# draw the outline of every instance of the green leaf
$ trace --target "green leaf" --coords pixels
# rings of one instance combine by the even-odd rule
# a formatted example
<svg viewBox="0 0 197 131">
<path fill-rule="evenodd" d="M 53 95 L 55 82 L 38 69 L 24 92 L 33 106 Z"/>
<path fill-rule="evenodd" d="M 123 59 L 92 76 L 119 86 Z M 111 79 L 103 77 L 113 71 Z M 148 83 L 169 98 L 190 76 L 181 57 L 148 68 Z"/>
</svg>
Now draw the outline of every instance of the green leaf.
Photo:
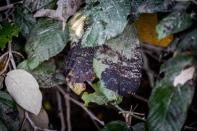
<svg viewBox="0 0 197 131">
<path fill-rule="evenodd" d="M 28 59 L 22 62 L 19 66 L 19 68 L 27 69 L 28 70 L 32 70 L 39 66 L 41 63 L 58 54 L 63 50 L 66 45 L 68 41 L 68 31 L 66 27 L 65 31 L 62 31 L 62 27 L 60 22 L 49 20 L 41 20 L 35 25 L 27 41 L 25 48 L 25 50 L 28 55 Z"/>
<path fill-rule="evenodd" d="M 13 23 L 8 23 L 0 25 L 0 48 L 3 49 L 4 49 L 6 44 L 12 40 L 12 37 L 18 37 L 18 35 L 20 31 L 19 27 L 15 24 Z"/>
<path fill-rule="evenodd" d="M 105 86 L 101 84 L 103 83 L 98 82 L 95 84 L 93 84 L 93 87 L 95 91 L 94 93 L 90 93 L 84 92 L 82 96 L 83 101 L 84 101 L 86 106 L 88 106 L 89 103 L 97 103 L 99 105 L 106 105 L 110 102 L 115 103 L 113 104 L 118 104 L 122 101 L 122 97 L 120 96 L 115 92 L 104 87 Z"/>
<path fill-rule="evenodd" d="M 23 8 L 21 7 L 17 7 L 16 10 L 15 18 L 16 22 L 20 27 L 22 35 L 26 37 L 30 34 L 31 30 L 32 29 L 34 24 L 36 24 L 36 20 L 33 16 L 32 14 L 28 14 L 27 12 L 23 11 Z"/>
<path fill-rule="evenodd" d="M 17 131 L 19 129 L 19 125 L 20 125 L 18 117 L 16 108 L 13 108 L 4 104 L 0 103 L 0 117 L 1 115 L 0 120 L 4 123 L 8 130 L 9 131 Z"/>
<path fill-rule="evenodd" d="M 181 39 L 181 41 L 178 46 L 179 47 L 177 47 L 179 51 L 192 50 L 195 54 L 195 52 L 197 49 L 197 28 L 193 30 L 184 37 L 182 41 Z"/>
<path fill-rule="evenodd" d="M 14 106 L 15 108 L 15 103 L 11 97 L 8 93 L 4 91 L 0 91 L 0 103 L 6 104 L 8 106 L 13 108 Z"/>
<path fill-rule="evenodd" d="M 111 122 L 106 125 L 105 126 L 102 130 L 103 131 L 130 131 L 130 130 L 127 125 L 127 124 L 121 121 L 113 121 Z"/>
<path fill-rule="evenodd" d="M 122 1 L 114 0 L 109 0 L 111 1 L 105 0 L 101 0 L 97 6 L 93 6 L 91 5 L 87 7 L 86 8 L 86 9 L 82 11 L 84 15 L 88 17 L 88 27 L 83 36 L 82 37 L 82 45 L 90 47 L 104 44 L 106 40 L 108 40 L 111 38 L 115 37 L 123 32 L 124 29 L 127 23 L 127 16 L 129 15 L 131 6 L 130 1 L 131 0 L 120 0 Z"/>
<path fill-rule="evenodd" d="M 98 47 L 95 53 L 95 57 L 93 61 L 93 67 L 95 72 L 97 76 L 100 80 L 103 87 L 114 91 L 115 92 L 121 95 L 125 95 L 136 91 L 140 85 L 141 77 L 142 59 L 140 47 L 138 38 L 137 37 L 136 32 L 134 29 L 133 25 L 128 25 L 125 29 L 123 33 L 117 37 L 108 41 L 107 42 L 104 46 Z"/>
<path fill-rule="evenodd" d="M 145 124 L 143 123 L 139 123 L 137 124 L 136 124 L 133 126 L 132 127 L 133 130 L 131 131 L 145 131 Z"/>
<path fill-rule="evenodd" d="M 177 33 L 182 31 L 188 28 L 192 25 L 192 19 L 191 14 L 187 14 L 186 12 L 181 11 L 179 11 L 174 12 L 169 15 L 160 21 L 158 25 L 156 27 L 156 31 L 158 34 L 158 39 L 161 39 L 171 34 Z"/>
<path fill-rule="evenodd" d="M 0 131 L 8 131 L 6 127 L 2 121 L 0 119 Z"/>
<path fill-rule="evenodd" d="M 181 55 L 176 57 L 175 57 L 169 60 L 164 64 L 161 67 L 160 71 L 161 73 L 165 73 L 165 77 L 162 81 L 173 83 L 173 82 L 175 78 L 180 72 L 180 71 L 186 67 L 191 66 L 192 64 L 193 58 L 191 56 L 187 55 Z"/>
<path fill-rule="evenodd" d="M 183 70 L 189 64 L 191 64 L 191 59 L 188 58 L 190 57 L 183 56 L 179 56 L 174 58 L 173 58 L 167 62 L 168 63 L 163 66 L 162 72 L 163 70 L 165 74 L 165 76 L 162 80 L 157 82 L 156 86 L 152 91 L 152 93 L 149 99 L 149 113 L 147 121 L 148 129 L 151 131 L 180 131 L 185 121 L 187 115 L 187 111 L 190 104 L 191 104 L 194 93 L 194 86 L 190 85 L 186 83 L 185 85 L 174 87 L 172 82 L 177 74 L 180 74 L 181 70 Z"/>
</svg>

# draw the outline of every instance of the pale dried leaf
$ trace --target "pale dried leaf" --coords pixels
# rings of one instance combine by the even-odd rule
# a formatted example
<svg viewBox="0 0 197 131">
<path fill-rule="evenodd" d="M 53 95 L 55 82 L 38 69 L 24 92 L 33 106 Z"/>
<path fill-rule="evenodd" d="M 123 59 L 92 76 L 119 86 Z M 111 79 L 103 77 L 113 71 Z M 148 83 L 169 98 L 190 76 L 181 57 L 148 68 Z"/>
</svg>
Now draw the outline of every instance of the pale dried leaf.
<svg viewBox="0 0 197 131">
<path fill-rule="evenodd" d="M 194 75 L 195 69 L 193 66 L 191 67 L 186 69 L 182 71 L 179 75 L 175 77 L 173 84 L 175 86 L 176 86 L 180 84 L 180 85 L 184 85 L 187 81 L 192 79 Z"/>
<path fill-rule="evenodd" d="M 35 78 L 29 73 L 24 70 L 20 69 L 15 69 L 17 70 L 13 70 L 7 73 L 7 75 L 5 79 L 5 83 L 8 91 L 9 93 L 13 98 L 16 102 L 18 104 L 23 108 L 28 111 L 36 115 L 40 112 L 42 101 L 42 95 L 39 89 L 39 86 Z"/>
</svg>

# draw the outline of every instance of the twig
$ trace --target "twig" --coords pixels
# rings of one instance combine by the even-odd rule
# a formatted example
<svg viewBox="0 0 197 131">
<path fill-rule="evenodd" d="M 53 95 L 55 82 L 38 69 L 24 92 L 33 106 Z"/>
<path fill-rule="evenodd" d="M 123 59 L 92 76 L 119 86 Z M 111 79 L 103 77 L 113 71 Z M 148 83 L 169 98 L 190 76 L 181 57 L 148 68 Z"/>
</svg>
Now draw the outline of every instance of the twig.
<svg viewBox="0 0 197 131">
<path fill-rule="evenodd" d="M 131 95 L 137 99 L 138 99 L 146 103 L 148 103 L 148 100 L 143 97 L 133 93 Z"/>
<path fill-rule="evenodd" d="M 16 2 L 12 4 L 8 4 L 5 6 L 1 6 L 0 8 L 0 12 L 14 7 L 15 4 L 22 3 L 24 1 L 18 1 L 20 2 Z M 9 3 L 8 1 L 7 3 Z"/>
<path fill-rule="evenodd" d="M 16 69 L 16 65 L 14 59 L 13 60 L 12 47 L 11 42 L 9 42 L 8 45 L 8 49 L 9 59 L 12 65 L 13 69 Z"/>
<path fill-rule="evenodd" d="M 59 92 L 56 92 L 57 97 L 58 109 L 58 116 L 60 117 L 61 127 L 61 131 L 65 131 L 66 128 L 65 123 L 64 115 L 63 111 L 62 104 L 61 96 Z"/>
<path fill-rule="evenodd" d="M 104 126 L 104 122 L 100 120 L 91 112 L 81 103 L 71 97 L 68 96 L 68 95 L 61 87 L 57 86 L 57 88 L 59 91 L 60 93 L 61 91 L 62 95 L 66 98 L 64 99 L 68 99 L 83 109 L 90 117 L 92 119 L 96 121 L 103 126 Z"/>
<path fill-rule="evenodd" d="M 41 128 L 36 126 L 34 122 L 33 122 L 29 116 L 28 112 L 26 110 L 25 113 L 25 118 L 26 118 L 33 129 L 35 131 L 39 130 L 42 131 L 55 131 L 57 130 L 44 129 Z"/>
<path fill-rule="evenodd" d="M 71 131 L 72 130 L 71 121 L 71 113 L 70 108 L 71 110 L 70 101 L 69 99 L 65 99 L 66 111 L 66 117 L 67 127 L 67 131 Z M 69 92 L 69 88 L 67 88 L 68 93 Z M 69 94 L 68 95 L 70 98 Z"/>
<path fill-rule="evenodd" d="M 126 113 L 130 115 L 135 118 L 144 122 L 146 122 L 146 119 L 142 118 L 136 115 L 143 115 L 140 113 L 130 111 L 126 111 L 124 110 L 120 107 L 118 105 L 112 104 L 116 109 L 120 111 L 121 114 L 125 114 Z"/>
</svg>

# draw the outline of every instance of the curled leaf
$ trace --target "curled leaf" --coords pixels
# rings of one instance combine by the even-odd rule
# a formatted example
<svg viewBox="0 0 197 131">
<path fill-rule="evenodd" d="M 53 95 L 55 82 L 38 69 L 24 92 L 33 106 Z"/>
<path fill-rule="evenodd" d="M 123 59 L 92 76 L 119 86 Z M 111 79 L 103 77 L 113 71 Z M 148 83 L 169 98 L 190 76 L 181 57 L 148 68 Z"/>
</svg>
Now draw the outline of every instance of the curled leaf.
<svg viewBox="0 0 197 131">
<path fill-rule="evenodd" d="M 7 73 L 7 75 L 5 79 L 5 83 L 8 91 L 9 93 L 13 98 L 16 102 L 18 104 L 23 108 L 28 111 L 36 115 L 40 112 L 41 107 L 42 103 L 42 95 L 39 89 L 39 86 L 35 78 L 29 73 L 24 70 L 20 69 L 15 69 L 17 70 L 13 70 Z"/>
</svg>

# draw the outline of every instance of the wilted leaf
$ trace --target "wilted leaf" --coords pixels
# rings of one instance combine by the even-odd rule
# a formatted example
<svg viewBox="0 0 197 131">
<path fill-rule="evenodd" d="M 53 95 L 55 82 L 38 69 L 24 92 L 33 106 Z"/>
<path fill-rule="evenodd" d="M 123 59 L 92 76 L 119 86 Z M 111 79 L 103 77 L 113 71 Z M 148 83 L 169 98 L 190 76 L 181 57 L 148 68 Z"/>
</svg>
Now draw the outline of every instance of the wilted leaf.
<svg viewBox="0 0 197 131">
<path fill-rule="evenodd" d="M 19 64 L 19 68 L 27 69 L 28 70 L 32 70 L 39 66 L 38 65 L 52 57 L 55 56 L 63 50 L 66 45 L 68 41 L 68 30 L 62 31 L 61 23 L 56 21 L 48 20 L 41 20 L 43 21 L 39 21 L 34 27 L 26 44 L 25 49 L 28 55 L 28 59 Z"/>
<path fill-rule="evenodd" d="M 17 70 L 13 70 L 7 73 L 7 75 L 5 79 L 5 83 L 8 91 L 9 93 L 17 103 L 18 104 L 26 110 L 36 115 L 40 112 L 41 107 L 42 103 L 42 95 L 39 89 L 39 86 L 35 78 L 29 73 L 24 70 L 20 69 L 15 69 Z"/>
<path fill-rule="evenodd" d="M 175 11 L 177 12 L 173 12 L 169 15 L 160 21 L 158 25 L 156 27 L 156 31 L 158 34 L 158 39 L 161 39 L 171 34 L 177 33 L 182 31 L 186 29 L 192 25 L 192 19 L 191 14 L 187 14 L 186 12 L 180 11 Z"/>
<path fill-rule="evenodd" d="M 125 28 L 124 33 L 119 36 L 115 38 L 108 41 L 107 42 L 104 46 L 98 48 L 95 53 L 95 57 L 93 63 L 94 70 L 97 76 L 100 80 L 101 82 L 101 86 L 103 86 L 106 88 L 118 93 L 118 94 L 125 95 L 136 91 L 138 88 L 140 84 L 141 78 L 142 58 L 141 53 L 139 42 L 135 31 L 133 26 L 129 25 Z"/>
<path fill-rule="evenodd" d="M 148 129 L 151 131 L 180 131 L 185 121 L 187 113 L 188 107 L 191 104 L 194 93 L 194 86 L 186 84 L 175 87 L 173 86 L 173 82 L 175 78 L 180 72 L 182 70 L 189 64 L 191 64 L 191 59 L 188 58 L 190 57 L 182 56 L 178 56 L 180 57 L 173 58 L 165 64 L 162 69 L 165 73 L 165 77 L 160 81 L 157 82 L 156 86 L 153 90 L 149 100 L 149 106 L 148 125 Z"/>
<path fill-rule="evenodd" d="M 84 14 L 87 18 L 87 20 L 88 26 L 82 38 L 82 45 L 90 47 L 104 44 L 106 40 L 108 40 L 122 33 L 127 23 L 127 16 L 128 16 L 130 12 L 131 4 L 130 0 L 120 0 L 122 1 L 113 0 L 107 1 L 109 0 L 102 0 L 100 1 L 99 1 L 98 5 L 94 6 L 90 5 L 84 9 L 82 14 Z"/>
<path fill-rule="evenodd" d="M 130 131 L 130 130 L 127 125 L 127 124 L 121 121 L 113 121 L 111 122 L 106 125 L 105 126 L 102 130 L 103 131 Z"/>
<path fill-rule="evenodd" d="M 15 105 L 14 101 L 13 100 L 9 94 L 4 91 L 0 91 L 0 103 L 6 104 L 8 106 L 13 108 Z"/>
<path fill-rule="evenodd" d="M 86 89 L 84 81 L 85 82 L 92 82 L 95 78 L 95 73 L 93 72 L 93 68 L 92 66 L 93 62 L 93 58 L 94 52 L 93 48 L 88 47 L 82 48 L 80 44 L 81 43 L 77 43 L 79 44 L 73 45 L 68 53 L 68 55 L 65 62 L 65 74 L 67 83 L 72 90 L 77 94 L 82 94 L 80 93 Z"/>
<path fill-rule="evenodd" d="M 180 85 L 184 85 L 187 81 L 191 80 L 194 76 L 195 69 L 193 66 L 187 69 L 185 69 L 182 71 L 181 72 L 178 76 L 175 77 L 173 84 L 175 86 Z"/>
<path fill-rule="evenodd" d="M 158 19 L 157 14 L 141 14 L 137 21 L 136 20 L 135 25 L 137 29 L 137 31 L 140 41 L 154 45 L 163 47 L 167 47 L 171 42 L 173 39 L 173 35 L 168 36 L 160 40 L 157 39 L 157 34 L 155 29 L 158 22 Z"/>
<path fill-rule="evenodd" d="M 0 119 L 0 130 L 3 131 L 8 131 L 6 127 L 2 121 Z"/>
<path fill-rule="evenodd" d="M 12 40 L 12 37 L 18 37 L 18 35 L 20 31 L 19 27 L 15 24 L 13 23 L 6 23 L 8 24 L 4 24 L 0 25 L 0 47 L 1 49 L 5 48 L 5 46 L 8 42 Z"/>
</svg>

